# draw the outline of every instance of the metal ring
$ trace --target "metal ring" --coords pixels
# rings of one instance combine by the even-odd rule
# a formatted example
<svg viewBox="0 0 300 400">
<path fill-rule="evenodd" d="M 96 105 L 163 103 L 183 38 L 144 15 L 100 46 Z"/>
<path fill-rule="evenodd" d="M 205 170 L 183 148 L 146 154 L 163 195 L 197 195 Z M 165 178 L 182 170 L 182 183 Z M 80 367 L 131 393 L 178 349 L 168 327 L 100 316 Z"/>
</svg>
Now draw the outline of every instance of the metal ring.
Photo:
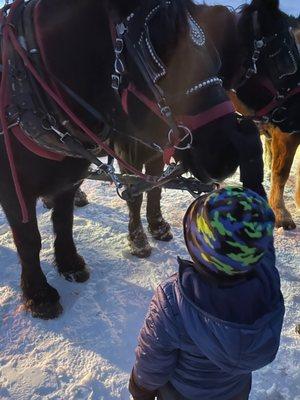
<svg viewBox="0 0 300 400">
<path fill-rule="evenodd" d="M 184 125 L 181 124 L 177 126 L 179 127 L 177 128 L 182 129 L 186 133 L 184 137 L 180 139 L 179 143 L 180 143 L 189 137 L 190 139 L 190 140 L 188 144 L 182 147 L 175 145 L 173 147 L 178 150 L 187 150 L 191 148 L 193 141 L 193 137 L 192 133 L 190 129 Z M 169 143 L 172 143 L 172 140 L 171 136 L 173 132 L 173 131 L 171 128 L 168 133 L 168 137 Z"/>
<path fill-rule="evenodd" d="M 50 114 L 46 115 L 41 119 L 41 124 L 42 128 L 49 131 L 52 130 L 53 125 L 55 128 L 56 124 L 56 120 L 54 116 Z"/>
<path fill-rule="evenodd" d="M 122 75 L 125 71 L 125 67 L 121 59 L 122 58 L 116 57 L 114 65 L 115 72 L 120 75 Z"/>
<path fill-rule="evenodd" d="M 276 114 L 277 112 L 282 110 L 283 112 L 288 110 L 287 109 L 286 107 L 279 107 L 274 110 L 273 111 L 271 117 L 272 122 L 277 123 L 281 123 L 287 120 L 287 117 L 285 117 L 281 119 L 276 119 Z"/>
</svg>

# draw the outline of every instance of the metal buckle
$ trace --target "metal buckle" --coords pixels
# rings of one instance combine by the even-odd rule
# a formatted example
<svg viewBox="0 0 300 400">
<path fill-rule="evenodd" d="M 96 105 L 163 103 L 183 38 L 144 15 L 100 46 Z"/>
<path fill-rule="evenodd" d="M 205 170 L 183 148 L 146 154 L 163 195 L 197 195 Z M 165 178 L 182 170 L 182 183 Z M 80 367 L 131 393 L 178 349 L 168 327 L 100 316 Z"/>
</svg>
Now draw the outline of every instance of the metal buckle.
<svg viewBox="0 0 300 400">
<path fill-rule="evenodd" d="M 120 36 L 124 35 L 125 31 L 126 33 L 128 29 L 127 28 L 124 23 L 121 23 L 116 25 L 116 29 L 118 36 Z"/>
<path fill-rule="evenodd" d="M 123 185 L 118 178 L 115 172 L 115 170 L 112 164 L 107 164 L 106 172 L 112 180 L 115 185 L 117 189 L 118 190 L 122 188 L 123 186 Z"/>
<path fill-rule="evenodd" d="M 171 109 L 170 108 L 166 103 L 165 99 L 162 99 L 161 101 L 157 103 L 157 104 L 162 115 L 168 118 L 172 115 Z"/>
<path fill-rule="evenodd" d="M 157 180 L 159 182 L 163 180 L 168 178 L 174 174 L 177 174 L 177 171 L 181 173 L 181 174 L 184 173 L 184 169 L 181 163 L 175 164 L 177 163 L 171 163 Z"/>
<path fill-rule="evenodd" d="M 120 86 L 120 82 L 121 80 L 119 75 L 113 74 L 111 76 L 111 86 L 114 90 L 118 91 Z"/>
<path fill-rule="evenodd" d="M 266 124 L 270 122 L 270 118 L 267 116 L 263 116 L 262 119 L 262 123 L 265 123 Z"/>
<path fill-rule="evenodd" d="M 14 127 L 15 126 L 19 125 L 20 121 L 19 117 L 15 122 L 12 123 L 7 126 L 7 129 L 10 129 Z M 0 135 L 4 135 L 4 130 L 2 130 L 1 132 L 0 130 Z"/>
<path fill-rule="evenodd" d="M 255 40 L 254 43 L 255 49 L 260 49 L 264 47 L 265 45 L 265 40 L 263 39 L 259 39 L 261 40 Z"/>
<path fill-rule="evenodd" d="M 71 138 L 71 135 L 67 132 L 62 132 L 55 127 L 56 126 L 51 126 L 51 130 L 55 132 L 58 135 L 61 142 L 64 143 L 64 141 L 65 137 L 70 136 Z"/>
<path fill-rule="evenodd" d="M 50 114 L 46 114 L 48 115 L 44 115 L 44 116 L 41 120 L 41 125 L 43 129 L 48 131 L 52 130 L 52 127 L 55 127 L 57 125 L 56 120 L 54 116 Z"/>
<path fill-rule="evenodd" d="M 252 55 L 252 60 L 256 62 L 256 60 L 257 62 L 260 56 L 260 52 L 261 54 L 260 50 L 256 50 L 258 49 L 254 50 L 253 57 Z"/>
<path fill-rule="evenodd" d="M 125 72 L 125 68 L 123 63 L 121 59 L 118 57 L 116 57 L 114 65 L 115 72 L 120 75 L 121 75 Z"/>
<path fill-rule="evenodd" d="M 121 54 L 124 48 L 124 43 L 123 39 L 119 38 L 116 38 L 114 51 L 115 51 L 116 54 L 119 55 Z"/>
</svg>

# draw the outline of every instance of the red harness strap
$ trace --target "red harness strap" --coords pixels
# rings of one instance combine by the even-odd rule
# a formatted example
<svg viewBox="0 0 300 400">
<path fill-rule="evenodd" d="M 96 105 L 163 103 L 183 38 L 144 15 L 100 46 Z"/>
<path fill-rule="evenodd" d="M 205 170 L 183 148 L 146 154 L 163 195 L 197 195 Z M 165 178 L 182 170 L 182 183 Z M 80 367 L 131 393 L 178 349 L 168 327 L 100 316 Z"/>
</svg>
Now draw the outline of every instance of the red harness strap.
<svg viewBox="0 0 300 400">
<path fill-rule="evenodd" d="M 270 103 L 269 103 L 264 107 L 255 113 L 255 116 L 259 117 L 263 117 L 267 115 L 273 110 L 277 107 L 282 105 L 286 101 L 290 98 L 296 94 L 300 93 L 300 86 L 298 86 L 290 91 L 287 96 L 286 96 L 282 99 L 277 99 L 277 92 L 275 88 L 271 82 L 267 80 L 263 80 L 262 82 L 261 80 L 261 85 L 265 88 L 274 96 Z"/>
<path fill-rule="evenodd" d="M 2 33 L 3 37 L 2 42 L 2 55 L 3 67 L 1 83 L 0 94 L 0 116 L 4 137 L 4 141 L 9 163 L 16 193 L 21 208 L 22 220 L 24 223 L 29 221 L 29 216 L 28 211 L 21 188 L 15 164 L 13 153 L 12 146 L 6 114 L 6 110 L 9 105 L 8 84 L 8 53 L 9 31 L 8 27 L 11 19 L 10 17 L 13 13 L 14 9 L 20 4 L 17 0 L 16 3 L 12 4 L 10 10 L 9 16 L 7 22 L 5 20 L 5 16 L 2 10 L 1 13 L 1 17 Z"/>
<path fill-rule="evenodd" d="M 194 131 L 214 121 L 227 115 L 235 113 L 234 107 L 231 101 L 229 100 L 216 105 L 213 107 L 207 110 L 191 116 L 186 115 L 178 116 L 176 119 L 178 124 L 186 126 L 190 131 Z M 137 98 L 158 117 L 165 121 L 165 120 L 158 107 L 156 103 L 150 99 L 141 92 L 131 83 L 122 93 L 122 107 L 126 114 L 129 114 L 128 107 L 128 96 L 129 92 L 135 95 L 136 99 Z M 171 147 L 167 147 L 164 151 L 164 162 L 169 165 L 171 157 L 173 157 L 176 150 L 174 146 L 177 146 L 180 142 L 182 138 L 178 138 L 175 142 Z"/>
<path fill-rule="evenodd" d="M 18 140 L 26 149 L 40 157 L 48 159 L 54 161 L 62 161 L 65 157 L 63 154 L 55 153 L 43 148 L 37 144 L 27 136 L 25 135 L 24 134 L 22 130 L 19 126 L 16 126 L 11 128 L 11 130 L 13 134 Z"/>
<path fill-rule="evenodd" d="M 3 50 L 2 54 L 3 62 L 3 78 L 1 82 L 0 97 L 0 118 L 2 123 L 6 150 L 8 155 L 9 162 L 18 199 L 21 209 L 23 222 L 29 222 L 29 217 L 28 212 L 20 184 L 14 160 L 6 114 L 6 109 L 9 104 L 8 75 L 8 44 L 10 42 L 14 49 L 19 55 L 23 61 L 26 67 L 45 91 L 59 106 L 63 110 L 73 123 L 79 127 L 90 139 L 104 149 L 106 153 L 116 159 L 127 170 L 138 176 L 148 182 L 155 182 L 153 177 L 143 173 L 122 159 L 104 142 L 79 119 L 70 109 L 61 98 L 42 78 L 36 70 L 16 37 L 13 26 L 11 24 L 14 12 L 23 0 L 15 0 L 10 9 L 7 19 L 2 11 L 0 18 L 2 24 L 3 42 Z"/>
</svg>

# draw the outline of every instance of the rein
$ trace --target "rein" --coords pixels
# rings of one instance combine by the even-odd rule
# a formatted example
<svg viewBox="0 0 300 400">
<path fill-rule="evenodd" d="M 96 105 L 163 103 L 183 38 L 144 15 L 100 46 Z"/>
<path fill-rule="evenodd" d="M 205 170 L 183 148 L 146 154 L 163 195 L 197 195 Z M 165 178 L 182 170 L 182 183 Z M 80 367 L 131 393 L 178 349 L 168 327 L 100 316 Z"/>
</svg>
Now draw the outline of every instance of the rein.
<svg viewBox="0 0 300 400">
<path fill-rule="evenodd" d="M 278 120 L 277 121 L 274 119 L 275 115 L 278 110 L 282 109 L 284 104 L 287 100 L 295 95 L 300 93 L 300 86 L 298 86 L 288 92 L 286 96 L 281 96 L 277 94 L 275 87 L 274 89 L 273 85 L 270 86 L 267 81 L 263 81 L 261 86 L 269 90 L 274 96 L 272 100 L 265 106 L 261 109 L 257 111 L 256 110 L 255 117 L 256 117 L 264 119 L 265 122 L 283 122 Z M 268 115 L 271 111 L 271 115 L 269 117 Z"/>
<path fill-rule="evenodd" d="M 18 200 L 20 205 L 23 223 L 29 222 L 29 215 L 22 191 L 18 176 L 14 159 L 11 140 L 9 132 L 9 127 L 7 119 L 6 110 L 9 105 L 9 97 L 8 76 L 9 63 L 8 46 L 11 45 L 21 58 L 26 68 L 33 76 L 43 89 L 65 113 L 73 122 L 77 126 L 94 142 L 107 152 L 106 153 L 114 158 L 129 171 L 133 173 L 149 183 L 153 181 L 153 177 L 144 174 L 122 159 L 105 143 L 93 132 L 74 114 L 60 97 L 49 86 L 42 78 L 36 70 L 26 52 L 17 39 L 12 22 L 14 13 L 24 0 L 17 0 L 9 6 L 5 6 L 0 12 L 0 20 L 2 28 L 3 41 L 2 42 L 2 58 L 3 66 L 0 93 L 0 117 L 4 136 L 4 140 L 7 153 Z M 94 156 L 88 153 L 79 142 L 75 140 L 67 133 L 60 138 L 63 142 L 68 141 L 69 145 L 85 153 L 83 156 L 96 165 L 105 172 L 111 175 L 112 179 L 116 184 L 117 188 L 121 188 L 119 182 L 115 180 L 114 170 L 112 165 L 106 165 L 101 162 Z M 5 14 L 9 8 L 8 16 Z"/>
<path fill-rule="evenodd" d="M 268 79 L 264 79 L 260 81 L 260 87 L 267 90 L 273 97 L 272 97 L 271 101 L 264 106 L 260 109 L 255 111 L 253 115 L 249 115 L 246 117 L 252 119 L 256 122 L 267 123 L 274 123 L 274 124 L 283 122 L 287 118 L 283 118 L 276 115 L 279 111 L 287 111 L 287 107 L 284 107 L 285 102 L 294 96 L 300 93 L 300 85 L 291 90 L 284 96 L 279 95 L 272 83 Z M 233 89 L 232 90 L 233 92 L 237 92 Z"/>
</svg>

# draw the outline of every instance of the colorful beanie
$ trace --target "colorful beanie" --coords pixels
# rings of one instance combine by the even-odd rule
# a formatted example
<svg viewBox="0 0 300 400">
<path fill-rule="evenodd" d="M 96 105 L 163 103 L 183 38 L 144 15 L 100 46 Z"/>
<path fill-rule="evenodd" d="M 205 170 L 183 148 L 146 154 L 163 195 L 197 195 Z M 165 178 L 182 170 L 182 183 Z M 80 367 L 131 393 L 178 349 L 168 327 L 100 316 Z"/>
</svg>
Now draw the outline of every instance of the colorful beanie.
<svg viewBox="0 0 300 400">
<path fill-rule="evenodd" d="M 208 195 L 199 198 L 191 204 L 184 217 L 184 232 L 186 244 L 189 252 L 197 267 L 206 267 L 215 273 L 220 273 L 228 275 L 233 275 L 246 273 L 259 264 L 270 244 L 273 243 L 274 215 L 266 200 L 251 190 L 238 187 L 227 187 L 215 191 Z"/>
</svg>

